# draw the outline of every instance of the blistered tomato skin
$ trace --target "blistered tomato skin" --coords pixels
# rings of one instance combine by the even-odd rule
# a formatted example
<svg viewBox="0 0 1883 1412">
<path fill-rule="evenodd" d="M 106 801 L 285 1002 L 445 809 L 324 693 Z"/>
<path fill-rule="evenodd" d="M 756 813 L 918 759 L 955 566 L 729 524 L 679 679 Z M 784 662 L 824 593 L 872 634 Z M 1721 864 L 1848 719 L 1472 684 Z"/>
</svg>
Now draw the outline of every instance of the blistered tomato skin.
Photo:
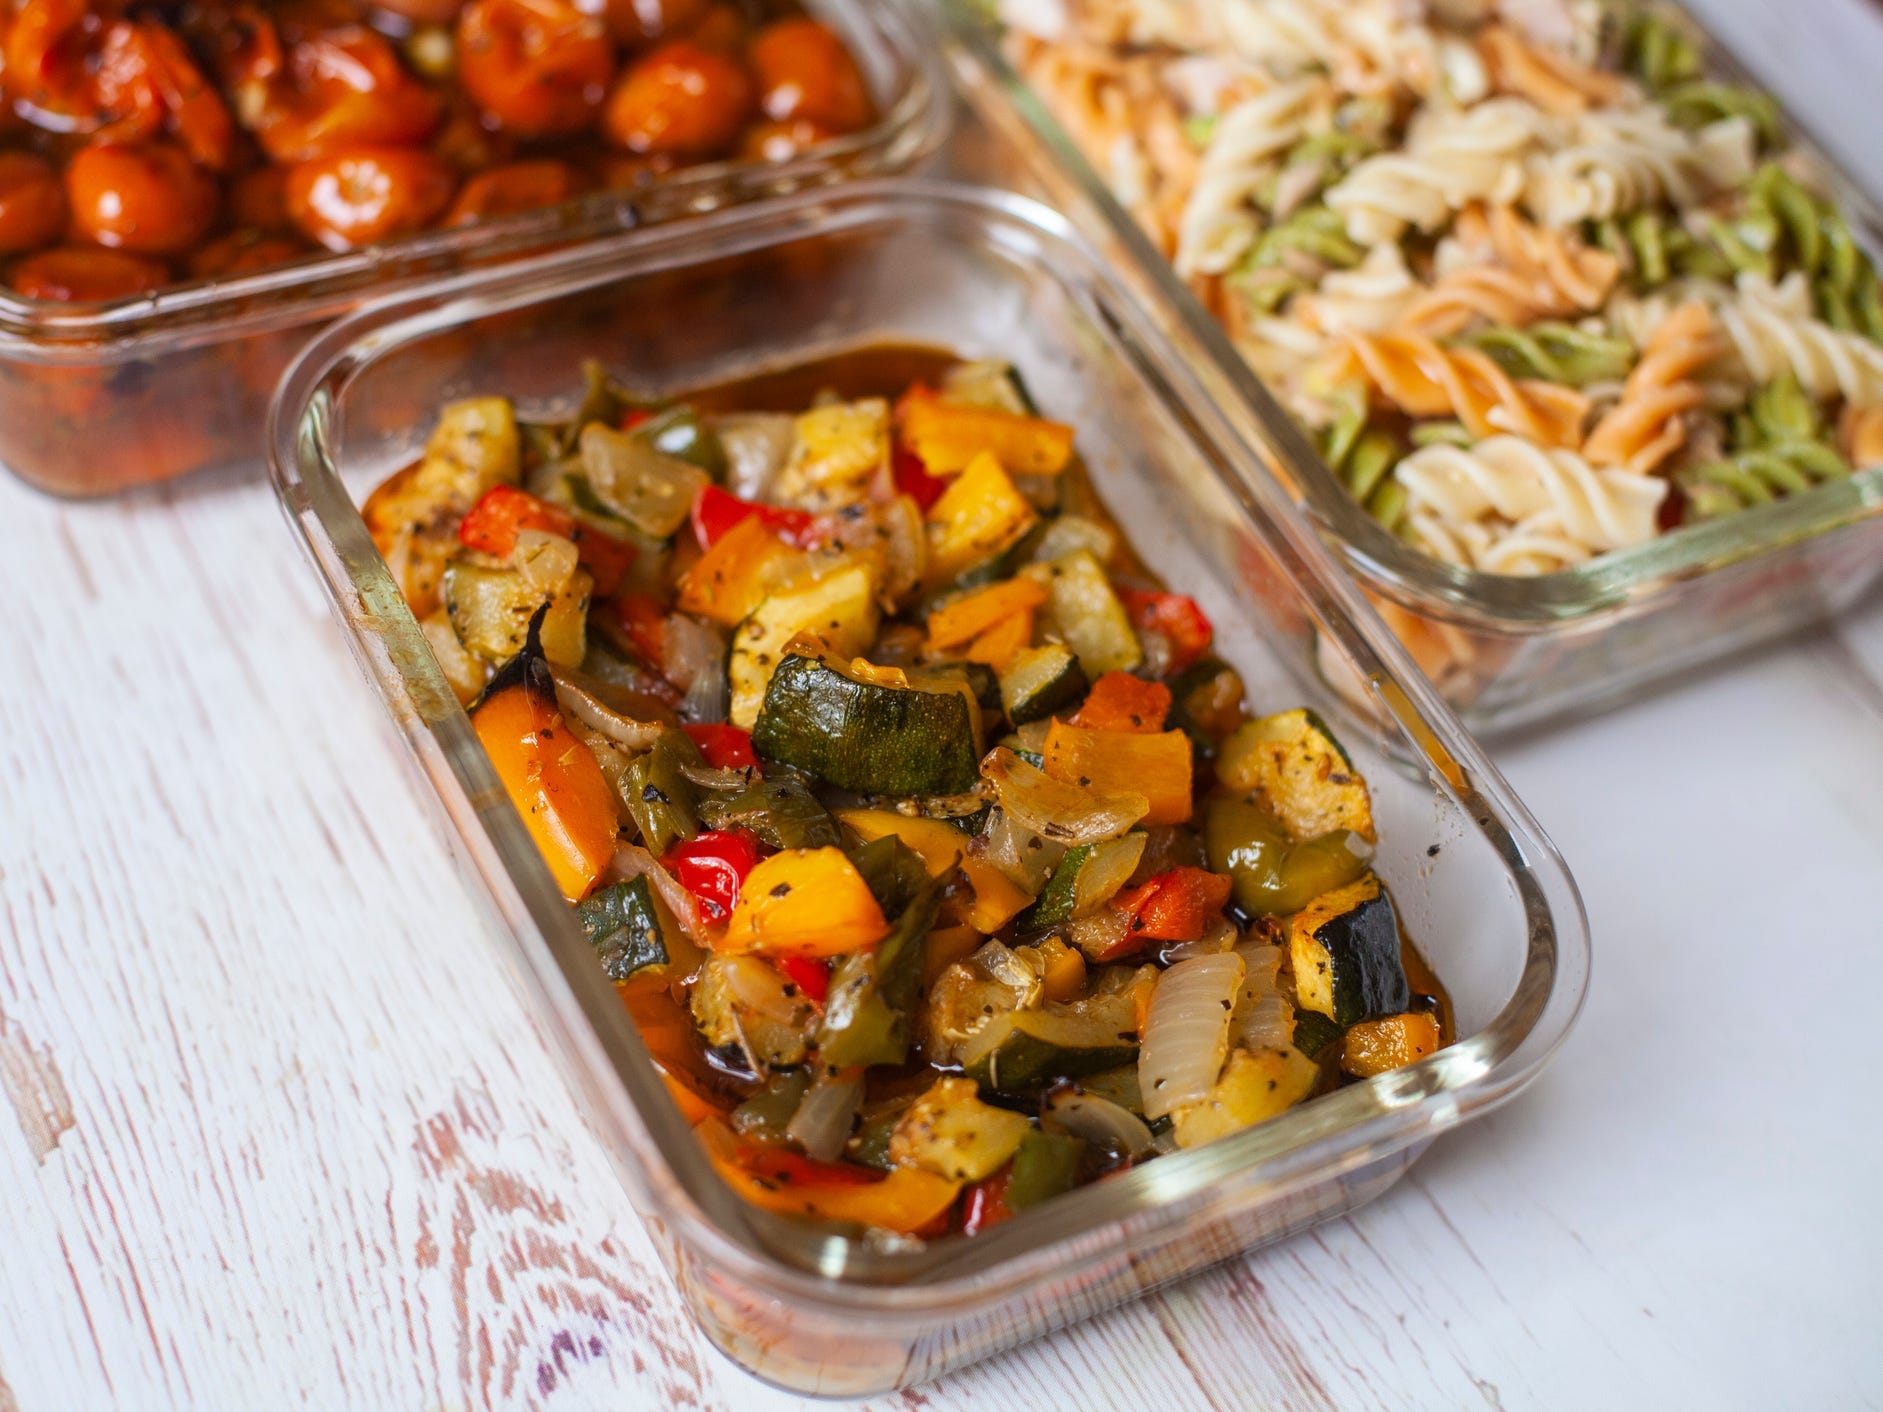
<svg viewBox="0 0 1883 1412">
<path fill-rule="evenodd" d="M 622 44 L 639 48 L 693 29 L 713 7 L 705 0 L 604 0 L 603 9 L 611 34 Z"/>
<path fill-rule="evenodd" d="M 88 302 L 120 299 L 154 291 L 170 281 L 169 271 L 163 263 L 121 251 L 84 247 L 66 247 L 47 250 L 27 257 L 14 266 L 9 280 L 14 290 L 25 297 L 54 302 Z"/>
<path fill-rule="evenodd" d="M 449 165 L 427 151 L 405 148 L 360 147 L 298 164 L 289 173 L 287 196 L 291 217 L 304 235 L 331 250 L 344 251 L 427 228 L 449 204 L 457 181 Z"/>
<path fill-rule="evenodd" d="M 859 69 L 840 40 L 824 24 L 802 17 L 776 21 L 755 35 L 750 47 L 750 60 L 758 79 L 760 108 L 773 122 L 806 121 L 837 132 L 856 131 L 869 123 L 871 108 L 867 88 Z"/>
<path fill-rule="evenodd" d="M 57 171 L 43 158 L 24 152 L 0 152 L 0 254 L 16 254 L 55 242 L 65 230 L 67 211 L 65 192 Z"/>
<path fill-rule="evenodd" d="M 838 132 L 814 122 L 799 119 L 791 121 L 772 121 L 756 124 L 747 129 L 741 140 L 739 155 L 747 160 L 777 162 L 793 159 L 840 136 Z"/>
<path fill-rule="evenodd" d="M 607 135 L 616 145 L 630 152 L 692 158 L 711 156 L 731 148 L 754 109 L 755 89 L 751 75 L 737 57 L 678 40 L 651 51 L 625 73 L 610 96 L 604 118 Z"/>
<path fill-rule="evenodd" d="M 577 133 L 589 125 L 605 98 L 615 70 L 614 46 L 602 21 L 565 0 L 472 0 L 459 23 L 457 45 L 459 76 L 470 96 L 491 121 L 523 137 L 545 137 Z"/>
<path fill-rule="evenodd" d="M 311 36 L 290 47 L 284 73 L 257 80 L 252 125 L 260 144 L 278 163 L 305 161 L 357 145 L 407 145 L 422 142 L 436 130 L 444 111 L 441 98 L 404 69 L 396 52 L 383 37 L 358 25 L 347 25 Z"/>
<path fill-rule="evenodd" d="M 580 193 L 581 185 L 576 173 L 568 164 L 548 158 L 513 163 L 486 171 L 468 179 L 441 223 L 448 226 L 471 224 L 480 220 L 558 205 Z"/>
<path fill-rule="evenodd" d="M 91 146 L 80 151 L 67 166 L 65 184 L 73 228 L 82 237 L 104 247 L 140 254 L 164 256 L 180 254 L 200 241 L 216 220 L 218 201 L 217 184 L 177 146 L 162 142 L 122 146 Z"/>
</svg>

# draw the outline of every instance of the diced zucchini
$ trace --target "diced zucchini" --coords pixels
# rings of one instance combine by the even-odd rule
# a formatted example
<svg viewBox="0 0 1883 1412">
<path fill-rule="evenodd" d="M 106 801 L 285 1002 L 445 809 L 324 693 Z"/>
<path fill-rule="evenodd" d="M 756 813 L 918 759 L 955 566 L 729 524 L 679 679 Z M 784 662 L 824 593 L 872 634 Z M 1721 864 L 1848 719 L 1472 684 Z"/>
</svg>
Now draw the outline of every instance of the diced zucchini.
<svg viewBox="0 0 1883 1412">
<path fill-rule="evenodd" d="M 1098 559 L 1089 550 L 1079 549 L 1045 565 L 1029 565 L 1025 571 L 1030 576 L 1039 576 L 1049 589 L 1051 618 L 1059 635 L 1077 656 L 1086 671 L 1096 674 L 1112 671 L 1130 672 L 1143 662 L 1142 650 L 1128 617 Z"/>
<path fill-rule="evenodd" d="M 814 1006 L 774 967 L 761 957 L 748 955 L 712 955 L 706 961 L 688 999 L 694 1019 L 709 1046 L 741 1049 L 752 1063 L 762 1068 L 802 1064 L 808 1052 L 808 1037 L 815 1014 Z"/>
<path fill-rule="evenodd" d="M 641 972 L 667 969 L 673 959 L 648 881 L 644 876 L 611 885 L 578 904 L 575 911 L 609 978 L 622 982 Z"/>
<path fill-rule="evenodd" d="M 1312 1093 L 1320 1077 L 1320 1067 L 1299 1050 L 1236 1049 L 1205 1101 L 1178 1110 L 1173 1116 L 1173 1133 L 1179 1148 L 1192 1148 L 1277 1116 L 1306 1099 Z"/>
<path fill-rule="evenodd" d="M 978 777 L 977 705 L 964 684 L 934 690 L 862 680 L 831 662 L 808 656 L 788 655 L 772 676 L 753 730 L 753 747 L 762 757 L 799 767 L 835 786 L 863 793 L 906 796 L 956 794 L 972 789 Z"/>
<path fill-rule="evenodd" d="M 1054 926 L 1091 915 L 1118 893 L 1130 878 L 1144 852 L 1148 835 L 1139 829 L 1117 838 L 1070 849 L 1057 867 L 1035 905 L 1019 917 L 1019 925 L 1028 929 Z"/>
<path fill-rule="evenodd" d="M 897 1166 L 912 1165 L 956 1181 L 973 1182 L 987 1178 L 1010 1160 L 1032 1128 L 1026 1116 L 987 1104 L 979 1098 L 976 1084 L 967 1078 L 941 1078 L 904 1113 L 889 1141 L 889 1158 Z"/>
<path fill-rule="evenodd" d="M 1401 939 L 1392 903 L 1375 878 L 1369 877 L 1316 899 L 1291 920 L 1290 948 L 1299 1008 L 1324 1014 L 1343 1027 L 1408 1010 L 1411 991 L 1401 962 Z"/>
<path fill-rule="evenodd" d="M 969 569 L 1000 554 L 1021 539 L 1034 525 L 1038 515 L 994 456 L 984 452 L 973 459 L 929 509 L 926 519 L 928 550 L 925 580 L 934 587 L 953 581 Z"/>
<path fill-rule="evenodd" d="M 1037 411 L 1016 369 L 1004 361 L 989 359 L 964 362 L 948 370 L 941 379 L 939 391 L 944 401 L 992 408 L 1023 416 L 1037 416 Z"/>
<path fill-rule="evenodd" d="M 523 649 L 531 617 L 547 601 L 550 606 L 540 629 L 544 655 L 559 665 L 578 666 L 585 655 L 587 610 L 593 582 L 586 570 L 577 570 L 560 589 L 547 593 L 520 570 L 484 567 L 460 561 L 446 567 L 441 586 L 444 605 L 453 629 L 466 650 L 491 661 L 506 661 Z"/>
<path fill-rule="evenodd" d="M 1072 1189 L 1077 1183 L 1078 1172 L 1085 1145 L 1083 1140 L 1067 1133 L 1033 1130 L 1026 1135 L 1013 1155 L 1006 1192 L 1007 1205 L 1015 1211 L 1028 1209 Z"/>
<path fill-rule="evenodd" d="M 1405 1013 L 1357 1023 L 1348 1030 L 1344 1039 L 1341 1058 L 1341 1069 L 1355 1077 L 1366 1078 L 1417 1062 L 1438 1050 L 1441 1036 L 1437 1017 L 1429 1013 Z"/>
<path fill-rule="evenodd" d="M 1342 1028 L 1330 1017 L 1312 1010 L 1297 1010 L 1292 1036 L 1295 1047 L 1308 1056 L 1318 1061 L 1328 1048 L 1343 1039 Z"/>
<path fill-rule="evenodd" d="M 512 403 L 501 397 L 481 397 L 452 402 L 444 407 L 428 443 L 414 489 L 435 503 L 444 502 L 461 511 L 470 509 L 484 493 L 500 483 L 517 484 L 521 471 L 521 442 Z"/>
<path fill-rule="evenodd" d="M 889 452 L 889 405 L 884 398 L 870 398 L 848 403 L 834 403 L 815 408 L 796 418 L 796 438 L 778 485 L 779 497 L 788 503 L 821 508 L 834 508 L 862 501 L 877 470 L 886 464 Z"/>
<path fill-rule="evenodd" d="M 1031 930 L 1061 924 L 1071 919 L 1075 897 L 1077 876 L 1097 845 L 1081 845 L 1068 850 L 1033 905 L 1020 914 L 1018 922 L 1023 929 Z"/>
<path fill-rule="evenodd" d="M 1065 645 L 1053 643 L 1020 651 L 999 679 L 1002 705 L 1010 721 L 1016 726 L 1043 719 L 1077 702 L 1088 690 L 1088 681 L 1078 659 Z"/>
<path fill-rule="evenodd" d="M 803 634 L 834 654 L 846 657 L 864 652 L 874 637 L 878 620 L 875 573 L 867 563 L 843 563 L 802 584 L 774 593 L 765 599 L 736 631 L 730 654 L 731 722 L 749 731 L 755 725 L 772 676 L 793 639 Z"/>
<path fill-rule="evenodd" d="M 1134 1008 L 1128 999 L 1122 1004 L 1108 997 L 1109 1003 L 1073 1002 L 1063 1006 L 996 1014 L 968 1038 L 960 1053 L 964 1071 L 991 1089 L 1003 1092 L 1025 1092 L 1062 1077 L 1098 1072 L 1133 1060 L 1138 1046 Z"/>
<path fill-rule="evenodd" d="M 1377 841 L 1368 788 L 1346 753 L 1318 715 L 1304 708 L 1250 722 L 1238 728 L 1223 744 L 1217 763 L 1219 777 L 1233 791 L 1253 794 L 1299 838 L 1310 838 L 1344 829 L 1357 833 L 1369 843 Z"/>
</svg>

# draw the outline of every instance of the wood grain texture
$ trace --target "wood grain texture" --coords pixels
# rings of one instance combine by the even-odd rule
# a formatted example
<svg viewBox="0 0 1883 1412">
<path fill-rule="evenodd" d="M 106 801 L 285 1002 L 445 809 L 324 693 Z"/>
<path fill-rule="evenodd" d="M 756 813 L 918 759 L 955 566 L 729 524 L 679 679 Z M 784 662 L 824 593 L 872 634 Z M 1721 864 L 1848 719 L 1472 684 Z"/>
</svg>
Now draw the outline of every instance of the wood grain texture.
<svg viewBox="0 0 1883 1412">
<path fill-rule="evenodd" d="M 101 505 L 58 505 L 0 478 L 6 668 L 0 682 L 0 1412 L 102 1408 L 796 1408 L 716 1355 L 692 1328 L 569 1095 L 372 693 L 362 684 L 265 487 L 228 476 Z M 1553 1068 L 1525 1099 L 1440 1143 L 1385 1200 L 1308 1235 L 879 1406 L 1134 1409 L 1875 1405 L 1883 1391 L 1883 1246 L 1872 1042 L 1861 1004 L 1883 985 L 1883 610 L 1573 730 L 1508 748 L 1503 762 L 1578 871 L 1599 952 L 1587 1014 Z M 1760 42 L 1787 94 L 1831 114 L 1883 65 L 1883 27 L 1854 0 L 1814 0 L 1807 25 L 1741 0 L 1715 2 Z"/>
</svg>

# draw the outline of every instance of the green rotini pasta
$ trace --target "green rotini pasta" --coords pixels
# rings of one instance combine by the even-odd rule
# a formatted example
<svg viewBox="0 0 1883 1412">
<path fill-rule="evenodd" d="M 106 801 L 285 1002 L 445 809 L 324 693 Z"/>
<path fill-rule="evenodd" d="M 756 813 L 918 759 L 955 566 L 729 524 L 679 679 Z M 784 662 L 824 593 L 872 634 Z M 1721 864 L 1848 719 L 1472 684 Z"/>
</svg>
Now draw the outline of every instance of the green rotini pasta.
<svg viewBox="0 0 1883 1412">
<path fill-rule="evenodd" d="M 1662 210 L 1644 209 L 1625 216 L 1586 223 L 1583 232 L 1585 240 L 1616 255 L 1631 286 L 1641 290 L 1653 289 L 1678 276 L 1728 278 L 1734 271 L 1729 261 L 1717 248 L 1698 237 Z"/>
<path fill-rule="evenodd" d="M 1226 281 L 1250 304 L 1266 312 L 1274 311 L 1293 295 L 1314 286 L 1326 269 L 1350 269 L 1363 259 L 1366 251 L 1349 237 L 1339 216 L 1322 204 L 1304 206 L 1266 230 Z"/>
<path fill-rule="evenodd" d="M 1781 134 L 1779 107 L 1770 96 L 1754 89 L 1740 85 L 1695 80 L 1676 85 L 1663 94 L 1662 98 L 1669 120 L 1678 126 L 1694 129 L 1731 117 L 1744 117 L 1757 132 L 1762 147 L 1768 150 L 1778 144 Z"/>
<path fill-rule="evenodd" d="M 1398 529 L 1405 513 L 1405 496 L 1392 471 L 1407 449 L 1401 439 L 1383 427 L 1369 425 L 1367 394 L 1361 386 L 1342 389 L 1335 398 L 1338 408 L 1335 419 L 1319 436 L 1319 449 L 1330 468 L 1334 470 L 1355 500 L 1389 531 Z"/>
<path fill-rule="evenodd" d="M 1635 360 L 1634 346 L 1625 338 L 1581 329 L 1569 324 L 1547 321 L 1524 328 L 1491 325 L 1468 335 L 1460 341 L 1484 352 L 1513 377 L 1536 378 L 1581 388 L 1595 382 L 1617 381 L 1625 377 Z"/>
<path fill-rule="evenodd" d="M 1675 476 L 1686 498 L 1690 519 L 1712 519 L 1810 489 L 1818 484 L 1851 475 L 1852 468 L 1825 435 L 1820 410 L 1794 379 L 1787 378 L 1761 387 L 1732 421 L 1731 452 L 1727 457 L 1685 468 Z"/>
<path fill-rule="evenodd" d="M 1627 16 L 1622 32 L 1620 61 L 1623 68 L 1655 92 L 1697 79 L 1701 72 L 1701 58 L 1698 46 L 1679 26 L 1675 18 L 1660 12 L 1645 10 Z"/>
</svg>

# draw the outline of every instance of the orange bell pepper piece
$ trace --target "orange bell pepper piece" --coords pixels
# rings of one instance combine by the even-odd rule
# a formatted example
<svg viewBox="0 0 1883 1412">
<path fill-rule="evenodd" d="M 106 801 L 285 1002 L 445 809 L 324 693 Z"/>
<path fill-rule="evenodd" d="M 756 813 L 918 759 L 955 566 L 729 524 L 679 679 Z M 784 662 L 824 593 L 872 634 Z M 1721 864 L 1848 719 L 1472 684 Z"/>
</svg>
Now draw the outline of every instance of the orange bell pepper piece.
<svg viewBox="0 0 1883 1412">
<path fill-rule="evenodd" d="M 1163 731 L 1172 701 L 1172 692 L 1162 683 L 1142 680 L 1126 672 L 1106 672 L 1094 683 L 1085 701 L 1069 719 L 1070 724 L 1088 729 L 1140 734 L 1154 734 Z"/>
<path fill-rule="evenodd" d="M 719 1175 L 739 1194 L 764 1209 L 784 1214 L 852 1223 L 907 1234 L 922 1234 L 950 1211 L 962 1184 L 913 1167 L 898 1167 L 884 1177 L 850 1163 L 817 1162 L 785 1149 L 740 1140 L 723 1122 L 710 1118 L 696 1128 Z"/>
<path fill-rule="evenodd" d="M 1036 608 L 1047 600 L 1048 591 L 1037 579 L 1016 577 L 971 592 L 931 612 L 927 618 L 928 644 L 932 650 L 945 650 L 969 642 L 1010 617 Z"/>
<path fill-rule="evenodd" d="M 1179 729 L 1146 735 L 1110 730 L 1095 730 L 1054 719 L 1045 741 L 1043 770 L 1048 776 L 1105 794 L 1137 793 L 1149 800 L 1150 808 L 1142 821 L 1148 825 L 1183 823 L 1192 814 L 1192 747 L 1188 736 Z"/>
<path fill-rule="evenodd" d="M 1233 882 L 1232 877 L 1189 866 L 1179 866 L 1113 898 L 1111 907 L 1130 916 L 1127 934 L 1129 940 L 1182 942 L 1198 940 L 1229 900 Z"/>
<path fill-rule="evenodd" d="M 930 475 L 949 475 L 963 470 L 978 453 L 990 452 L 1010 474 L 1051 475 L 1063 471 L 1071 459 L 1074 430 L 1068 425 L 991 408 L 933 400 L 912 400 L 905 406 L 900 432 L 903 443 L 919 457 Z"/>
<path fill-rule="evenodd" d="M 676 607 L 731 628 L 744 620 L 770 591 L 775 566 L 783 559 L 798 554 L 764 518 L 752 514 L 727 528 L 687 571 L 678 588 Z"/>
<path fill-rule="evenodd" d="M 507 792 L 561 889 L 572 900 L 583 898 L 613 857 L 618 831 L 617 799 L 592 752 L 567 726 L 551 692 L 544 693 L 527 679 L 488 696 L 472 713 L 473 726 Z"/>
<path fill-rule="evenodd" d="M 715 946 L 725 953 L 771 956 L 829 957 L 868 949 L 889 932 L 889 925 L 866 881 L 840 848 L 788 849 L 760 861 L 746 877 L 727 927 Z"/>
</svg>

